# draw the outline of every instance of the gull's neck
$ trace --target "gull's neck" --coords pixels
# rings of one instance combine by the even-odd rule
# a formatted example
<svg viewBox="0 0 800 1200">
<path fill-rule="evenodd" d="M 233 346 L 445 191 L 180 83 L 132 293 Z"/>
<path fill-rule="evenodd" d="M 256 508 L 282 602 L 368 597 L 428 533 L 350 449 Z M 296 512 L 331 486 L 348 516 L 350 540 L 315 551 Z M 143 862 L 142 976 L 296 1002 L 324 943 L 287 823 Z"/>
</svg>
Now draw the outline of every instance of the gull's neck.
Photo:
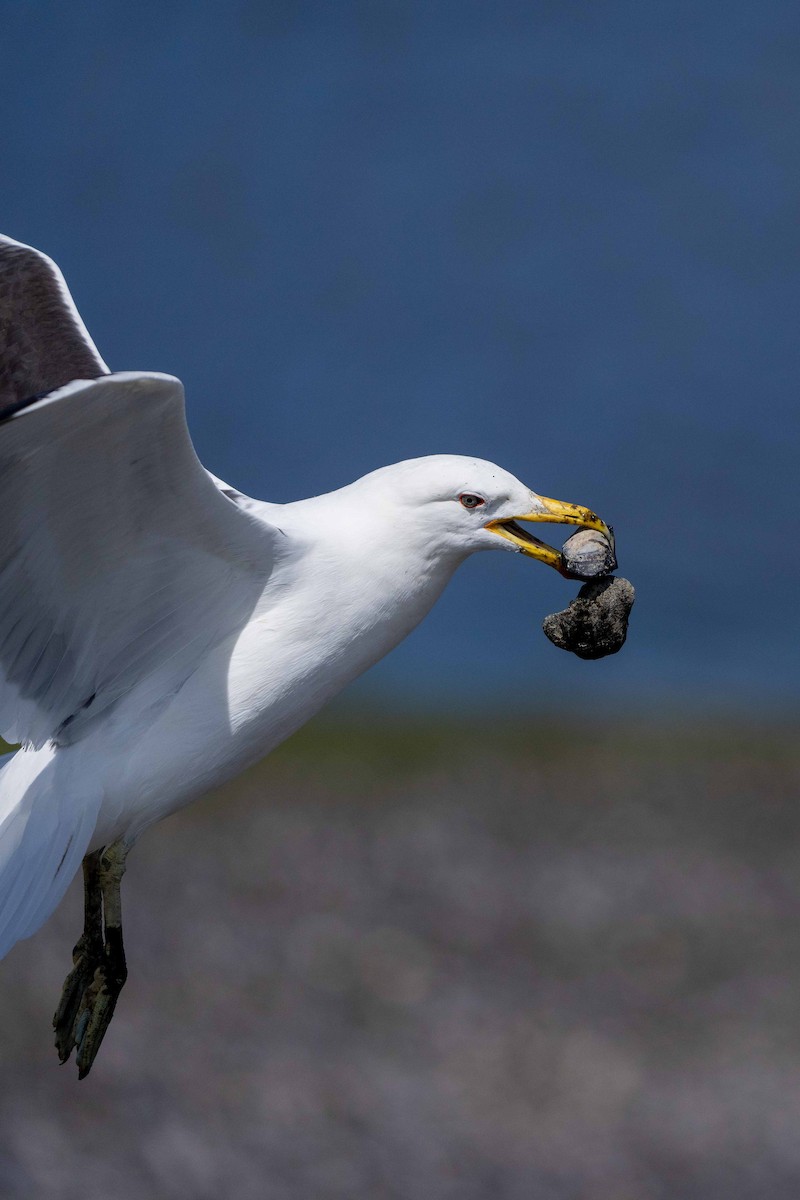
<svg viewBox="0 0 800 1200">
<path fill-rule="evenodd" d="M 272 588 L 264 596 L 270 605 L 283 589 L 291 588 L 291 601 L 308 618 L 312 609 L 317 619 L 309 624 L 315 639 L 325 634 L 328 643 L 359 642 L 366 633 L 376 632 L 375 662 L 410 632 L 428 612 L 465 556 L 446 551 L 429 533 L 400 518 L 396 512 L 360 502 L 356 484 L 333 493 L 284 505 L 264 505 L 263 516 L 281 531 L 287 549 L 280 556 Z"/>
<path fill-rule="evenodd" d="M 235 722 L 263 712 L 276 736 L 274 745 L 404 639 L 429 612 L 464 556 L 445 553 L 408 523 L 405 527 L 388 513 L 354 502 L 348 488 L 329 495 L 284 505 L 260 504 L 258 515 L 282 532 L 277 562 L 255 617 L 239 641 L 231 666 L 231 715 Z"/>
</svg>

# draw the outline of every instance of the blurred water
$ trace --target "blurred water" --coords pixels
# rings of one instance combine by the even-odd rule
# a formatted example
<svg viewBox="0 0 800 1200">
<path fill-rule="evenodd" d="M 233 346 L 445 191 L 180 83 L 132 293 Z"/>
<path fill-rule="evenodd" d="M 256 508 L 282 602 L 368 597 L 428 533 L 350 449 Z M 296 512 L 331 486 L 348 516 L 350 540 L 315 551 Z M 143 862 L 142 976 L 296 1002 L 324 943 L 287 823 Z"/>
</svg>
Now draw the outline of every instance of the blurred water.
<svg viewBox="0 0 800 1200">
<path fill-rule="evenodd" d="M 191 426 L 201 455 L 213 470 L 256 495 L 283 500 L 329 489 L 387 461 L 430 452 L 463 452 L 495 459 L 545 494 L 589 503 L 617 526 L 621 568 L 640 588 L 634 638 L 619 659 L 588 669 L 557 654 L 535 631 L 541 617 L 570 598 L 563 582 L 528 564 L 487 559 L 469 564 L 424 628 L 376 671 L 375 689 L 455 705 L 464 693 L 648 705 L 662 701 L 778 706 L 798 700 L 798 641 L 786 631 L 796 569 L 791 549 L 797 461 L 797 119 L 800 94 L 800 8 L 791 3 L 562 3 L 283 2 L 190 5 L 91 1 L 75 7 L 38 2 L 4 5 L 0 73 L 3 114 L 2 228 L 49 251 L 62 263 L 97 343 L 113 367 L 172 370 L 188 384 Z"/>
</svg>

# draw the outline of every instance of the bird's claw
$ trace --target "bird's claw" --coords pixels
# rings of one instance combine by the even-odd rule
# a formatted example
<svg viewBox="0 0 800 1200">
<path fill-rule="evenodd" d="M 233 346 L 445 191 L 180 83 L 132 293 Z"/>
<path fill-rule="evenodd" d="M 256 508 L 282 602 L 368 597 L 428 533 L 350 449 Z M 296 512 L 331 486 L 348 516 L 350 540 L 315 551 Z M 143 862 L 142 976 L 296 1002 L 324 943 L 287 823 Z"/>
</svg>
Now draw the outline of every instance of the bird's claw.
<svg viewBox="0 0 800 1200">
<path fill-rule="evenodd" d="M 76 1025 L 76 1061 L 79 1079 L 85 1078 L 88 1074 L 113 1016 L 117 1000 L 125 982 L 126 972 L 120 973 L 115 964 L 108 959 L 96 969 L 93 979 L 86 992 Z"/>
<path fill-rule="evenodd" d="M 75 1047 L 79 1079 L 83 1079 L 88 1075 L 114 1013 L 117 1000 L 127 977 L 127 973 L 121 939 L 108 937 L 104 946 L 90 946 L 81 939 L 77 945 L 73 956 L 75 965 L 66 980 L 59 1005 L 53 1020 L 56 1046 L 61 1064 L 66 1062 Z"/>
<path fill-rule="evenodd" d="M 67 1061 L 77 1041 L 76 1034 L 79 1014 L 84 996 L 93 979 L 102 956 L 102 948 L 82 935 L 73 951 L 73 968 L 66 978 L 59 1003 L 53 1018 L 53 1025 L 55 1032 L 55 1043 L 61 1065 Z"/>
</svg>

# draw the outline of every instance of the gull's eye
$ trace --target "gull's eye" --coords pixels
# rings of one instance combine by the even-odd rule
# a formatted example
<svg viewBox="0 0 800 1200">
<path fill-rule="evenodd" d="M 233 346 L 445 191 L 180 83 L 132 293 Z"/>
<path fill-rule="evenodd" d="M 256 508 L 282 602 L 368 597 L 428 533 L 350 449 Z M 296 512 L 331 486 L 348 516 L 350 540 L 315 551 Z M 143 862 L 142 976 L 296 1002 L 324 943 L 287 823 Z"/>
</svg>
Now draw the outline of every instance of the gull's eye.
<svg viewBox="0 0 800 1200">
<path fill-rule="evenodd" d="M 461 505 L 467 509 L 474 509 L 484 504 L 485 500 L 481 497 L 475 494 L 467 493 L 462 493 L 459 498 Z"/>
</svg>

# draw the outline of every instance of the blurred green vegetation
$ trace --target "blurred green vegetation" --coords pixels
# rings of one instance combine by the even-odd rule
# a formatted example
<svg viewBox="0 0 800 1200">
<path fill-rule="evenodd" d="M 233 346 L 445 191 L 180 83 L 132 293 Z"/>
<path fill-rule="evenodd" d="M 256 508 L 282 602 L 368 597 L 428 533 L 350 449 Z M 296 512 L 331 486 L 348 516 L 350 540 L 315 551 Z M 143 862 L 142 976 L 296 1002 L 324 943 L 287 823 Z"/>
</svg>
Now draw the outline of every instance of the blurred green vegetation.
<svg viewBox="0 0 800 1200">
<path fill-rule="evenodd" d="M 548 763 L 599 751 L 633 759 L 667 755 L 674 760 L 746 755 L 748 759 L 784 759 L 796 753 L 796 721 L 756 721 L 727 717 L 682 717 L 670 715 L 658 719 L 616 715 L 605 719 L 583 713 L 572 715 L 533 712 L 505 717 L 491 716 L 484 719 L 448 717 L 421 718 L 387 713 L 344 713 L 313 720 L 274 752 L 271 758 L 285 763 L 298 759 L 321 766 L 357 759 L 387 774 L 485 754 L 521 761 L 532 757 Z"/>
<path fill-rule="evenodd" d="M 382 776 L 414 771 L 482 753 L 520 761 L 531 758 L 550 763 L 599 751 L 630 759 L 665 757 L 674 762 L 721 756 L 745 756 L 750 760 L 784 761 L 796 754 L 796 717 L 754 719 L 711 714 L 618 715 L 602 717 L 584 712 L 571 714 L 535 712 L 502 716 L 494 713 L 485 718 L 429 715 L 415 716 L 379 708 L 362 711 L 336 706 L 329 712 L 311 721 L 272 753 L 271 760 L 284 765 L 298 762 L 323 770 L 354 761 Z M 0 756 L 19 748 L 0 740 Z"/>
</svg>

